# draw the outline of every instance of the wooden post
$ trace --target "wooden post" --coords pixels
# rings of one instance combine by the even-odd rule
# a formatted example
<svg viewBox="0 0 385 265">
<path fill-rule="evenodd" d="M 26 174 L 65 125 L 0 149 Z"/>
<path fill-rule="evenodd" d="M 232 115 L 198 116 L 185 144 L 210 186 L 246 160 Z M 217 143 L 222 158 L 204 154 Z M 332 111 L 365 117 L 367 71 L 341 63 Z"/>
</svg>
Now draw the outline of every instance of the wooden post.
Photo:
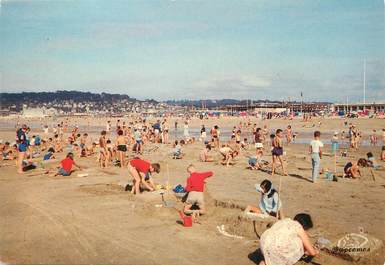
<svg viewBox="0 0 385 265">
<path fill-rule="evenodd" d="M 281 215 L 280 217 L 280 200 L 281 194 L 280 196 L 281 188 L 282 176 L 280 175 L 279 183 L 278 192 L 278 200 L 277 204 L 278 202 L 277 213 L 277 219 L 280 219 Z"/>
<path fill-rule="evenodd" d="M 166 190 L 169 191 L 169 184 L 170 180 L 169 167 L 168 162 L 166 165 L 167 182 L 166 185 Z"/>
</svg>

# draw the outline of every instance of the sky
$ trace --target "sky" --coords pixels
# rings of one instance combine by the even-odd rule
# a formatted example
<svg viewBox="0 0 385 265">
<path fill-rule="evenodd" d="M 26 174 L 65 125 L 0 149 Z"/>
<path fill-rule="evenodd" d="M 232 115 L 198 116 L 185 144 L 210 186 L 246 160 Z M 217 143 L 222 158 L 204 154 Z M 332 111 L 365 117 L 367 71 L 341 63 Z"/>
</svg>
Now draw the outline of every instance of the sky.
<svg viewBox="0 0 385 265">
<path fill-rule="evenodd" d="M 366 60 L 366 102 L 385 101 L 384 0 L 291 0 L 283 1 L 261 0 L 143 0 L 139 1 L 97 0 L 44 0 L 0 0 L 0 92 L 7 92 L 71 90 L 127 94 L 138 99 L 219 99 L 223 98 L 244 99 L 299 100 L 302 91 L 304 101 L 363 102 L 364 62 Z"/>
</svg>

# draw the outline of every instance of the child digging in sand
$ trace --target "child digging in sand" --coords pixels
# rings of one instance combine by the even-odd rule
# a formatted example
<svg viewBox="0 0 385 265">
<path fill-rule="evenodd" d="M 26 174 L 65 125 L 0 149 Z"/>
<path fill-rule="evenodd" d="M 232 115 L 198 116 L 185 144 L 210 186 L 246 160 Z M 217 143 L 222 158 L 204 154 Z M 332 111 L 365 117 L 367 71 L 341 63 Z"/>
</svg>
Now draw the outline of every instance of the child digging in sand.
<svg viewBox="0 0 385 265">
<path fill-rule="evenodd" d="M 160 172 L 160 165 L 157 163 L 152 163 L 152 164 L 148 161 L 139 158 L 135 158 L 129 162 L 128 166 L 129 172 L 133 180 L 134 185 L 131 191 L 131 193 L 136 194 L 140 194 L 140 184 L 142 184 L 150 191 L 154 191 L 155 189 L 155 185 L 152 180 L 151 178 L 151 174 L 155 172 L 158 173 Z"/>
<path fill-rule="evenodd" d="M 255 144 L 256 148 L 256 155 L 254 156 L 249 157 L 248 164 L 248 168 L 252 170 L 257 170 L 262 168 L 262 164 L 261 161 L 263 153 L 263 144 L 261 143 L 257 143 Z"/>
<path fill-rule="evenodd" d="M 82 168 L 74 162 L 74 154 L 71 152 L 67 154 L 66 158 L 61 161 L 60 164 L 61 165 L 58 171 L 55 175 L 56 176 L 60 175 L 63 176 L 70 176 L 73 171 L 74 173 L 74 170 L 72 170 L 72 166 L 76 166 L 80 171 Z"/>
<path fill-rule="evenodd" d="M 222 148 L 219 149 L 219 151 L 223 158 L 222 159 L 221 164 L 224 165 L 228 166 L 232 164 L 233 164 L 233 159 L 239 154 L 238 152 L 234 150 L 230 147 L 226 145 L 223 145 Z"/>
<path fill-rule="evenodd" d="M 187 180 L 187 183 L 185 189 L 188 194 L 185 204 L 184 209 L 185 214 L 192 214 L 195 221 L 200 215 L 205 214 L 204 192 L 205 182 L 206 178 L 213 176 L 213 172 L 206 172 L 198 173 L 195 168 L 191 163 L 187 168 L 187 171 L 190 175 Z M 196 206 L 200 209 L 196 210 L 193 210 L 193 206 Z"/>
<path fill-rule="evenodd" d="M 177 141 L 179 140 L 175 140 L 174 144 L 173 159 L 182 159 L 183 157 L 182 148 L 179 142 Z"/>
</svg>

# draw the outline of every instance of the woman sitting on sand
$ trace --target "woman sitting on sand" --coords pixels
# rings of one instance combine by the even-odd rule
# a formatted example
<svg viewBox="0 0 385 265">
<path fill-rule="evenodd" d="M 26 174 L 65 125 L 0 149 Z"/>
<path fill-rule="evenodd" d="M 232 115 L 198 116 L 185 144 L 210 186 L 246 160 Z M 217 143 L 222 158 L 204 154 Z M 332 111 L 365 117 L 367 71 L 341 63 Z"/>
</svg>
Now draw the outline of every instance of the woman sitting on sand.
<svg viewBox="0 0 385 265">
<path fill-rule="evenodd" d="M 259 207 L 251 206 L 253 205 L 248 205 L 245 210 L 245 213 L 254 212 L 252 213 L 263 214 L 267 214 L 271 216 L 278 217 L 282 220 L 283 215 L 281 209 L 282 204 L 279 198 L 278 192 L 277 192 L 273 186 L 271 181 L 266 179 L 260 184 L 261 185 L 257 184 L 255 186 L 257 191 L 261 193 L 261 197 L 259 205 Z M 277 215 L 278 212 L 278 216 Z"/>
<path fill-rule="evenodd" d="M 312 245 L 306 231 L 313 227 L 311 216 L 304 213 L 302 213 L 295 215 L 294 220 L 287 218 L 278 221 L 269 229 L 262 234 L 260 241 L 260 247 L 265 260 L 259 263 L 262 265 L 274 265 L 281 264 L 290 265 L 294 264 L 300 260 L 304 254 L 311 256 L 315 256 L 319 253 Z"/>
</svg>

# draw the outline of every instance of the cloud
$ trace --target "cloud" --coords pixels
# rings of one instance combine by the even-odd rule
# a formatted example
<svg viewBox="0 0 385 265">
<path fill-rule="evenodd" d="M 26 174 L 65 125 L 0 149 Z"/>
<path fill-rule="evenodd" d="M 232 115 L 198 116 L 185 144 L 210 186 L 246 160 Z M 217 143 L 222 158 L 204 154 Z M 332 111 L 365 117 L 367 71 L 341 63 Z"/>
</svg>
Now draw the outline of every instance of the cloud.
<svg viewBox="0 0 385 265">
<path fill-rule="evenodd" d="M 267 77 L 263 77 L 252 75 L 220 75 L 216 76 L 198 80 L 190 85 L 183 87 L 177 89 L 175 96 L 179 98 L 209 98 L 213 99 L 224 98 L 248 98 L 258 92 L 264 91 L 271 85 L 272 81 Z"/>
</svg>

